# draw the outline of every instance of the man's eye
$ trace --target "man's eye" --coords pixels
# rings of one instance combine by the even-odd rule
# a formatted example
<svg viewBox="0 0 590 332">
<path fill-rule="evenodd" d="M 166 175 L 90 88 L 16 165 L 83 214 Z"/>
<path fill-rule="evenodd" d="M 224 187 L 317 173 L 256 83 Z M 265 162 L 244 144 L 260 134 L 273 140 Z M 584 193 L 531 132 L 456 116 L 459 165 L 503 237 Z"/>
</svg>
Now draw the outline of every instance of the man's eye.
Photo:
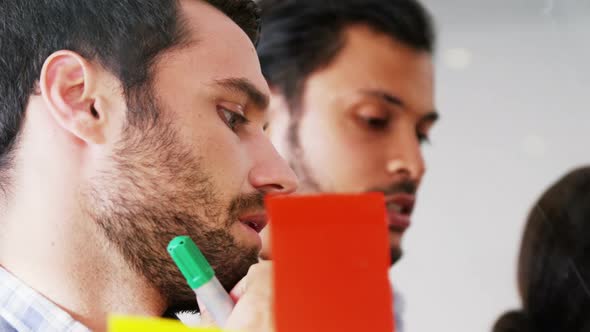
<svg viewBox="0 0 590 332">
<path fill-rule="evenodd" d="M 419 141 L 421 145 L 427 144 L 431 144 L 431 142 L 429 136 L 427 134 L 419 133 L 419 132 L 416 134 Z"/>
<path fill-rule="evenodd" d="M 361 117 L 361 120 L 369 129 L 374 130 L 383 130 L 387 128 L 389 124 L 390 119 L 388 118 L 376 117 Z"/>
<path fill-rule="evenodd" d="M 231 130 L 235 132 L 240 126 L 248 123 L 249 121 L 247 118 L 237 112 L 231 111 L 221 106 L 218 106 L 218 113 L 222 119 Z"/>
</svg>

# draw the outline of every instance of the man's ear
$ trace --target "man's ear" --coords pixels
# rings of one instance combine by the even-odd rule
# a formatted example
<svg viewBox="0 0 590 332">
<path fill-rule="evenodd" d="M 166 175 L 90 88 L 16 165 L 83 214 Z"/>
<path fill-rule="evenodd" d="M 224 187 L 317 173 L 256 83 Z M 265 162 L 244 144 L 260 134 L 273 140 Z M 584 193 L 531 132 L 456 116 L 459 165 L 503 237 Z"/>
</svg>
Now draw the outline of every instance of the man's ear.
<svg viewBox="0 0 590 332">
<path fill-rule="evenodd" d="M 96 106 L 97 100 L 97 89 L 99 77 L 97 70 L 92 64 L 75 52 L 62 50 L 54 53 L 46 59 L 42 69 L 39 85 L 41 93 L 51 115 L 59 126 L 78 139 L 88 144 L 103 144 L 106 139 L 107 112 Z"/>
<path fill-rule="evenodd" d="M 275 88 L 271 88 L 271 94 L 270 103 L 268 109 L 269 119 L 269 123 L 268 127 L 266 131 L 268 136 L 273 138 L 273 134 L 276 135 L 277 133 L 286 132 L 290 124 L 291 116 L 289 106 L 283 94 Z"/>
<path fill-rule="evenodd" d="M 281 156 L 288 159 L 290 149 L 289 146 L 291 121 L 294 119 L 292 115 L 287 101 L 282 93 L 271 87 L 271 93 L 270 104 L 268 108 L 269 120 L 269 124 L 266 133 Z"/>
</svg>

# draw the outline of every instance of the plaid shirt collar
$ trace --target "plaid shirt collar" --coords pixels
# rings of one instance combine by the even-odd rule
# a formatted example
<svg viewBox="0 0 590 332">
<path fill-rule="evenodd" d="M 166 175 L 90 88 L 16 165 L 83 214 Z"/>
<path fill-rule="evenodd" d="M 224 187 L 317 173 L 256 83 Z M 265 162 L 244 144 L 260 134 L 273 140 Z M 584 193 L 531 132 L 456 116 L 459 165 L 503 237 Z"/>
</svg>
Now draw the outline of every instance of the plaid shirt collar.
<svg viewBox="0 0 590 332">
<path fill-rule="evenodd" d="M 76 321 L 69 315 L 47 299 L 23 283 L 14 276 L 0 266 L 0 331 L 15 332 L 13 331 L 24 332 L 42 331 L 53 332 L 60 332 L 64 331 L 73 332 L 85 332 L 90 331 L 80 323 Z"/>
</svg>

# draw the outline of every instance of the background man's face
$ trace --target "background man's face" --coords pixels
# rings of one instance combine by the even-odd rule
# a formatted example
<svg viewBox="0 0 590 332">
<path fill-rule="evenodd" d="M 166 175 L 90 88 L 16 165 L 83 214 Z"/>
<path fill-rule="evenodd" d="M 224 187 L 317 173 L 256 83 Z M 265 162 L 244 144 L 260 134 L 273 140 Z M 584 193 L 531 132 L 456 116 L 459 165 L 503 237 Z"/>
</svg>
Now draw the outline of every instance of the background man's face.
<svg viewBox="0 0 590 332">
<path fill-rule="evenodd" d="M 297 118 L 287 116 L 287 109 L 272 117 L 271 138 L 291 164 L 302 182 L 300 192 L 354 192 L 383 191 L 386 195 L 390 229 L 390 243 L 394 262 L 401 256 L 400 239 L 409 223 L 414 204 L 414 195 L 426 170 L 421 151 L 421 143 L 425 140 L 435 120 L 433 94 L 433 68 L 431 55 L 411 49 L 385 35 L 377 33 L 363 26 L 353 26 L 347 30 L 346 45 L 328 67 L 312 74 L 306 82 Z"/>
<path fill-rule="evenodd" d="M 123 124 L 122 134 L 84 192 L 84 207 L 110 241 L 132 267 L 163 293 L 170 307 L 178 310 L 195 308 L 194 295 L 168 256 L 166 249 L 168 242 L 177 235 L 190 235 L 210 261 L 223 285 L 229 289 L 246 274 L 250 265 L 256 263 L 261 244 L 258 233 L 265 223 L 261 193 L 294 191 L 296 184 L 295 176 L 273 147 L 262 129 L 266 125 L 265 104 L 268 88 L 262 75 L 254 47 L 244 32 L 227 17 L 203 2 L 187 1 L 181 6 L 194 42 L 188 46 L 169 51 L 154 66 L 155 73 L 151 94 L 147 92 L 139 104 L 127 103 L 130 111 L 141 112 L 158 110 L 159 120 L 138 126 Z M 121 108 L 125 107 L 125 100 L 121 96 Z"/>
</svg>

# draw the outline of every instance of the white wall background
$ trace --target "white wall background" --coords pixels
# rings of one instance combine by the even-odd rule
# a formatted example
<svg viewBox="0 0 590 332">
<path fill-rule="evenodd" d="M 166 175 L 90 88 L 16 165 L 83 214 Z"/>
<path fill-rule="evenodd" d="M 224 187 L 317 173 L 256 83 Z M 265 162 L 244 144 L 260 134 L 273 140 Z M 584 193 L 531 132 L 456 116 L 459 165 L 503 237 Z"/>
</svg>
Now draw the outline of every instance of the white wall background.
<svg viewBox="0 0 590 332">
<path fill-rule="evenodd" d="M 433 146 L 425 148 L 429 170 L 421 191 L 413 225 L 405 237 L 406 256 L 392 271 L 395 287 L 404 294 L 406 332 L 445 331 L 469 332 L 490 331 L 494 321 L 503 311 L 517 306 L 516 277 L 516 259 L 522 230 L 529 208 L 547 186 L 573 167 L 590 162 L 590 0 L 423 0 L 435 17 L 439 29 L 437 95 L 442 120 L 433 133 Z"/>
</svg>

